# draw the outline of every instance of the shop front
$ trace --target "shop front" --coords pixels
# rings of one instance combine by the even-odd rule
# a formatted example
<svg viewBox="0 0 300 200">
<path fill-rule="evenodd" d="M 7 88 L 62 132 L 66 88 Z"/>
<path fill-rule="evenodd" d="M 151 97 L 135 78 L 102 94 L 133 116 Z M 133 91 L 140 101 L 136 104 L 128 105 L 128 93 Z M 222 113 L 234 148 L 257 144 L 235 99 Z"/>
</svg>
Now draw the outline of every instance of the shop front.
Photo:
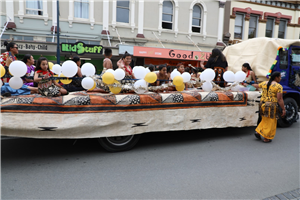
<svg viewBox="0 0 300 200">
<path fill-rule="evenodd" d="M 146 47 L 134 46 L 133 55 L 141 65 L 147 66 L 147 65 L 151 64 L 155 65 L 166 64 L 169 66 L 175 66 L 180 63 L 184 64 L 186 68 L 187 67 L 189 66 L 200 67 L 200 62 L 203 61 L 207 61 L 211 53 L 210 52 L 192 51 L 180 50 L 174 49 L 158 48 Z"/>
</svg>

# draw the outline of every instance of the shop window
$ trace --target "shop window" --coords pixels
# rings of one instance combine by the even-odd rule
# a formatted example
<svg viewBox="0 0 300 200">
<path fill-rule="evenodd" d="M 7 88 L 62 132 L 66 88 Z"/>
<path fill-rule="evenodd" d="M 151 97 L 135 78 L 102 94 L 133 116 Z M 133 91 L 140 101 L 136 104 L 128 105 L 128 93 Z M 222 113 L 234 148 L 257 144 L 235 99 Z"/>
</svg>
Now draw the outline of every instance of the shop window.
<svg viewBox="0 0 300 200">
<path fill-rule="evenodd" d="M 266 28 L 266 32 L 265 36 L 268 37 L 272 38 L 273 36 L 274 23 L 274 19 L 270 18 L 267 19 Z"/>
<path fill-rule="evenodd" d="M 202 14 L 201 10 L 202 10 L 200 6 L 199 5 L 195 5 L 193 8 L 193 12 L 192 27 L 192 32 L 196 32 L 200 33 L 201 31 L 201 12 Z"/>
<path fill-rule="evenodd" d="M 9 40 L 10 39 L 10 35 L 3 34 L 1 38 L 1 40 Z"/>
<path fill-rule="evenodd" d="M 166 29 L 170 29 L 172 30 L 173 26 L 172 28 L 173 22 L 173 3 L 171 1 L 167 0 L 163 2 L 162 24 L 162 28 Z"/>
<path fill-rule="evenodd" d="M 89 5 L 88 0 L 75 0 L 74 3 L 74 17 L 77 18 L 89 19 Z"/>
<path fill-rule="evenodd" d="M 257 31 L 258 17 L 256 16 L 250 16 L 249 26 L 249 30 L 248 37 L 249 39 L 254 38 L 255 38 L 257 34 L 256 35 Z"/>
<path fill-rule="evenodd" d="M 33 36 L 24 36 L 24 40 L 27 41 L 33 41 Z"/>
<path fill-rule="evenodd" d="M 279 52 L 280 65 L 280 69 L 287 69 L 288 67 L 288 51 L 283 51 L 282 48 Z"/>
<path fill-rule="evenodd" d="M 285 39 L 285 35 L 287 24 L 286 20 L 280 20 L 279 28 L 278 37 L 279 38 Z"/>
<path fill-rule="evenodd" d="M 26 14 L 35 15 L 43 15 L 43 2 L 40 0 L 26 0 Z"/>
<path fill-rule="evenodd" d="M 235 22 L 234 37 L 236 39 L 242 39 L 243 31 L 244 19 L 244 15 L 242 14 L 236 14 Z"/>
<path fill-rule="evenodd" d="M 56 42 L 56 38 L 55 37 L 53 41 L 53 37 L 46 37 L 46 42 Z"/>
<path fill-rule="evenodd" d="M 23 40 L 23 36 L 15 35 L 13 35 L 13 39 L 16 40 Z"/>
<path fill-rule="evenodd" d="M 125 1 L 119 0 L 117 2 L 117 11 L 116 11 L 117 13 L 116 18 L 117 22 L 128 23 L 129 23 L 129 10 L 130 12 L 129 5 L 129 1 Z"/>
</svg>

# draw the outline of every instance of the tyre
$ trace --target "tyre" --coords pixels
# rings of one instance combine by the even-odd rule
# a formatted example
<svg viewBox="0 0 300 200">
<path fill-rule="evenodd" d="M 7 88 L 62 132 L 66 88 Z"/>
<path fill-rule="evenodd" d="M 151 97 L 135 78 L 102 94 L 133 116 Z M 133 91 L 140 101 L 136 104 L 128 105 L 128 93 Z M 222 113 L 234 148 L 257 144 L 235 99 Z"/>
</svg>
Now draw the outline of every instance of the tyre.
<svg viewBox="0 0 300 200">
<path fill-rule="evenodd" d="M 126 151 L 131 149 L 136 145 L 139 140 L 141 136 L 142 135 L 129 135 L 127 136 L 123 136 L 109 137 L 99 138 L 98 141 L 102 147 L 106 150 L 110 152 L 115 152 Z"/>
<path fill-rule="evenodd" d="M 279 114 L 278 125 L 281 127 L 288 127 L 292 125 L 293 123 L 297 121 L 299 117 L 298 112 L 298 106 L 296 101 L 292 98 L 288 98 L 290 97 L 286 98 L 285 97 L 284 102 L 286 111 L 286 115 L 283 119 Z M 281 109 L 280 110 L 281 112 Z"/>
</svg>

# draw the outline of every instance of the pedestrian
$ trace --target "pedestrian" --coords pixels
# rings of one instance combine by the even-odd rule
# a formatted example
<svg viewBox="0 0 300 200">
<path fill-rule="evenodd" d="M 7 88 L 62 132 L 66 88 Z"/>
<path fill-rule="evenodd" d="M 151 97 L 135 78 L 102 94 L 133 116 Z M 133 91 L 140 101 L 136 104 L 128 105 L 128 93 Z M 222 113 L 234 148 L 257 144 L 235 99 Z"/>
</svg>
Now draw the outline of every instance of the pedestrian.
<svg viewBox="0 0 300 200">
<path fill-rule="evenodd" d="M 66 90 L 54 80 L 49 79 L 53 74 L 50 70 L 48 66 L 48 61 L 46 58 L 42 57 L 41 56 L 38 60 L 37 65 L 35 70 L 34 81 L 38 83 L 38 92 L 43 96 L 59 96 L 64 95 L 68 93 L 67 90 Z"/>
<path fill-rule="evenodd" d="M 270 77 L 269 81 L 266 81 L 259 84 L 253 84 L 253 86 L 257 88 L 262 88 L 262 96 L 260 102 L 260 109 L 259 107 L 261 117 L 262 119 L 258 126 L 257 126 L 255 134 L 256 138 L 261 139 L 260 135 L 264 138 L 263 142 L 267 143 L 271 142 L 274 138 L 276 133 L 277 122 L 278 108 L 278 103 L 282 110 L 281 116 L 284 117 L 286 113 L 286 112 L 283 100 L 283 88 L 279 83 L 281 79 L 281 73 L 279 72 L 273 72 Z"/>
<path fill-rule="evenodd" d="M 26 72 L 24 80 L 23 78 L 24 85 L 25 85 L 29 86 L 34 87 L 34 83 L 33 78 L 25 78 L 30 76 L 32 77 L 34 76 L 35 66 L 33 65 L 35 61 L 32 55 L 28 54 L 25 54 L 22 60 L 26 65 L 27 67 L 27 72 Z"/>
<path fill-rule="evenodd" d="M 210 68 L 214 70 L 216 75 L 214 81 L 216 81 L 216 85 L 217 84 L 222 87 L 226 87 L 224 86 L 226 85 L 223 78 L 223 74 L 227 71 L 228 67 L 228 64 L 226 58 L 223 54 L 219 49 L 214 49 L 213 48 L 212 53 L 205 66 L 204 65 L 204 61 L 201 61 L 200 64 L 201 68 L 204 69 Z"/>
<path fill-rule="evenodd" d="M 0 56 L 0 60 L 1 64 L 5 67 L 6 73 L 6 75 L 9 75 L 9 71 L 8 69 L 10 65 L 13 61 L 17 60 L 16 56 L 14 55 L 18 54 L 18 47 L 16 43 L 12 42 L 8 43 L 7 41 L 4 41 L 4 46 L 6 46 L 6 52 L 2 53 Z M 4 78 L 2 79 L 4 83 L 8 83 L 9 82 L 9 78 Z"/>
</svg>

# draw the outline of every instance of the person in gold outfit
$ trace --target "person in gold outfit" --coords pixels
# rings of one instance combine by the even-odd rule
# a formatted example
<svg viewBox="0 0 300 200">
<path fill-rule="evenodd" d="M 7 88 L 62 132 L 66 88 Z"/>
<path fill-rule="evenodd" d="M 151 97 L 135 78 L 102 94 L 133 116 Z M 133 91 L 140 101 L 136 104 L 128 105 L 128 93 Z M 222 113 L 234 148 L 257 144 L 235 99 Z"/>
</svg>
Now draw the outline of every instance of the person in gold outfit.
<svg viewBox="0 0 300 200">
<path fill-rule="evenodd" d="M 283 88 L 279 83 L 281 79 L 281 75 L 280 72 L 273 72 L 271 75 L 270 80 L 268 81 L 263 82 L 259 84 L 253 84 L 254 87 L 258 88 L 262 88 L 262 96 L 260 102 L 260 108 L 259 108 L 262 119 L 255 131 L 256 131 L 255 135 L 259 140 L 261 135 L 264 139 L 263 142 L 267 143 L 271 142 L 274 138 L 276 133 L 277 121 L 277 116 L 279 112 L 278 109 L 278 104 L 282 109 L 282 111 L 281 116 L 284 117 L 286 113 L 283 100 Z"/>
</svg>

